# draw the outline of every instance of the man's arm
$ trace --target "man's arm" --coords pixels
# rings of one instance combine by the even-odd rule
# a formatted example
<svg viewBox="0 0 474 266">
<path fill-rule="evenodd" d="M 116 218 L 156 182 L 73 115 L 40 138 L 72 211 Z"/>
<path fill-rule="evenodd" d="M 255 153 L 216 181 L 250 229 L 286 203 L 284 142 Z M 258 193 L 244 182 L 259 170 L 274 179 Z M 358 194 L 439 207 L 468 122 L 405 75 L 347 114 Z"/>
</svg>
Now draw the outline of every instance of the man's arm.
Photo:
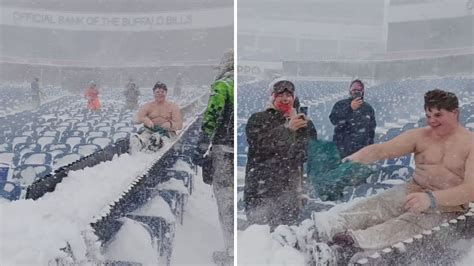
<svg viewBox="0 0 474 266">
<path fill-rule="evenodd" d="M 398 157 L 414 152 L 416 147 L 416 143 L 421 129 L 414 129 L 403 133 L 391 140 L 384 143 L 370 145 L 347 157 L 349 160 L 365 164 L 369 164 L 379 160 Z"/>
<path fill-rule="evenodd" d="M 204 114 L 204 120 L 202 125 L 202 129 L 207 136 L 210 137 L 212 136 L 217 127 L 218 119 L 223 116 L 224 109 L 226 97 L 226 93 L 228 84 L 222 81 L 216 81 L 212 86 L 212 92 L 209 99 L 207 107 Z"/>
<path fill-rule="evenodd" d="M 182 115 L 180 109 L 178 105 L 174 104 L 174 107 L 172 113 L 171 127 L 169 129 L 174 131 L 175 130 L 181 130 L 183 126 L 183 122 Z"/>
<path fill-rule="evenodd" d="M 148 116 L 148 112 L 149 106 L 147 103 L 140 108 L 135 117 L 132 121 L 134 124 L 138 124 L 142 123 L 146 126 L 150 128 L 152 128 L 154 127 L 154 123 L 152 121 Z"/>
</svg>

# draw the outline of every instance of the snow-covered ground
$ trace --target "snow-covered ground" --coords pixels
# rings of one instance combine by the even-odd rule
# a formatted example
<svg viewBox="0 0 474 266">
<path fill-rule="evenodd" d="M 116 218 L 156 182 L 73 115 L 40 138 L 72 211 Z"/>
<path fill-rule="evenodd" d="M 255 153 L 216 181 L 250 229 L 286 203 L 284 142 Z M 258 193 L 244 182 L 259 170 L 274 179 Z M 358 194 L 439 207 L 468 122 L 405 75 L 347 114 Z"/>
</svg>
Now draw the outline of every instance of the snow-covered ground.
<svg viewBox="0 0 474 266">
<path fill-rule="evenodd" d="M 160 154 L 139 154 L 132 156 L 125 154 L 91 168 L 70 172 L 68 177 L 58 184 L 54 193 L 49 193 L 38 200 L 20 200 L 11 202 L 5 201 L 0 201 L 0 265 L 46 265 L 56 258 L 65 258 L 66 254 L 60 250 L 69 244 L 74 255 L 75 261 L 88 261 L 88 248 L 84 236 L 91 236 L 89 223 L 95 220 L 97 216 L 107 212 L 109 203 L 118 198 L 123 191 L 130 186 L 135 177 L 143 173 L 146 169 Z M 195 189 L 185 208 L 184 225 L 177 224 L 172 264 L 212 264 L 211 253 L 223 247 L 223 242 L 218 220 L 215 201 L 212 195 L 211 187 L 204 184 L 198 175 L 195 184 Z M 143 262 L 156 262 L 152 256 L 153 250 L 148 246 L 139 244 L 149 243 L 150 237 L 135 221 L 127 220 L 116 238 L 127 237 L 127 245 L 110 247 L 106 255 L 99 255 L 103 259 L 108 259 L 108 255 L 127 250 L 134 255 L 130 248 L 134 247 L 141 252 Z M 120 259 L 127 259 L 126 252 Z"/>
<path fill-rule="evenodd" d="M 212 258 L 212 252 L 218 250 L 224 250 L 224 243 L 221 228 L 218 219 L 217 207 L 211 186 L 205 184 L 202 180 L 202 176 L 198 175 L 195 180 L 195 189 L 190 197 L 185 209 L 184 222 L 182 226 L 178 224 L 176 229 L 175 242 L 175 247 L 171 261 L 173 265 L 214 265 Z"/>
</svg>

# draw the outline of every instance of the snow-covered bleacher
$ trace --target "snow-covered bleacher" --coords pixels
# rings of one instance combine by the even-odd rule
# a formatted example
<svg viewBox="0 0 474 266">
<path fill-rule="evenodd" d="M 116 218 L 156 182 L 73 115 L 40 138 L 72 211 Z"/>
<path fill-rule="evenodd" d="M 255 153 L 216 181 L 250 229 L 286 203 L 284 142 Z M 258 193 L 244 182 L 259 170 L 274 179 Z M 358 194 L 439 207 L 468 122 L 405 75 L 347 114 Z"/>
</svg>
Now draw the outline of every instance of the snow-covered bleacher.
<svg viewBox="0 0 474 266">
<path fill-rule="evenodd" d="M 136 110 L 125 109 L 122 89 L 105 88 L 100 90 L 100 97 L 102 104 L 101 110 L 97 112 L 86 109 L 86 102 L 82 95 L 73 95 L 55 87 L 56 93 L 48 92 L 40 108 L 31 110 L 31 100 L 26 97 L 22 101 L 22 96 L 28 95 L 29 91 L 24 88 L 16 91 L 11 85 L 0 89 L 7 92 L 15 91 L 10 101 L 2 99 L 11 108 L 4 111 L 11 114 L 0 117 L 0 163 L 2 163 L 2 176 L 0 180 L 0 189 L 3 197 L 10 199 L 18 199 L 20 195 L 18 187 L 25 189 L 35 181 L 56 170 L 102 149 L 122 139 L 127 139 L 132 133 L 136 132 L 138 127 L 132 124 L 132 119 L 135 114 Z M 199 98 L 199 91 L 195 90 L 188 93 L 180 99 L 169 98 L 175 100 L 182 106 L 192 102 Z M 141 103 L 152 100 L 151 90 L 142 92 Z M 24 108 L 16 108 L 19 103 Z M 60 95 L 59 99 L 51 100 Z"/>
</svg>

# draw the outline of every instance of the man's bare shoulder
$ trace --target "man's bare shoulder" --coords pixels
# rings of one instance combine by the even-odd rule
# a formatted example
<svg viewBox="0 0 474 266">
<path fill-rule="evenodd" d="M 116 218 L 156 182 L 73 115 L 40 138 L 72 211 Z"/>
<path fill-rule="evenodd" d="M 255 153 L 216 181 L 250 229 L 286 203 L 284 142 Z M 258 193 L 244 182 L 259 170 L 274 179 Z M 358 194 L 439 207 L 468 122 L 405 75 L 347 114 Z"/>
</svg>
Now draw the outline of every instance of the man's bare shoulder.
<svg viewBox="0 0 474 266">
<path fill-rule="evenodd" d="M 149 101 L 151 102 L 146 102 L 143 106 L 144 108 L 148 108 L 154 106 L 155 104 L 155 102 L 153 101 Z"/>
<path fill-rule="evenodd" d="M 416 128 L 408 130 L 403 133 L 404 135 L 409 137 L 412 138 L 417 138 L 415 139 L 421 138 L 430 134 L 430 132 L 431 132 L 429 127 L 423 127 L 419 128 Z"/>
<path fill-rule="evenodd" d="M 167 102 L 169 105 L 169 107 L 175 109 L 179 109 L 178 103 L 177 105 L 176 103 L 171 101 L 167 101 Z"/>
</svg>

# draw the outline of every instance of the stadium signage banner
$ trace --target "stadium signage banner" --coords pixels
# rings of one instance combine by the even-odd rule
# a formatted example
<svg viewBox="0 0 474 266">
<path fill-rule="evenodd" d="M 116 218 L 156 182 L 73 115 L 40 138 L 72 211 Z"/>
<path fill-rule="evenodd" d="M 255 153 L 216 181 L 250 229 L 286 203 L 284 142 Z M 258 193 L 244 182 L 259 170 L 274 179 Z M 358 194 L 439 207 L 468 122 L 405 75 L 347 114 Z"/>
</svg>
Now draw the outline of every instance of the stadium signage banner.
<svg viewBox="0 0 474 266">
<path fill-rule="evenodd" d="M 5 25 L 57 29 L 91 31 L 146 31 L 169 30 L 194 29 L 233 26 L 233 8 L 229 7 L 192 11 L 182 11 L 151 13 L 70 13 L 42 10 L 5 7 L 1 9 L 0 24 Z"/>
</svg>

